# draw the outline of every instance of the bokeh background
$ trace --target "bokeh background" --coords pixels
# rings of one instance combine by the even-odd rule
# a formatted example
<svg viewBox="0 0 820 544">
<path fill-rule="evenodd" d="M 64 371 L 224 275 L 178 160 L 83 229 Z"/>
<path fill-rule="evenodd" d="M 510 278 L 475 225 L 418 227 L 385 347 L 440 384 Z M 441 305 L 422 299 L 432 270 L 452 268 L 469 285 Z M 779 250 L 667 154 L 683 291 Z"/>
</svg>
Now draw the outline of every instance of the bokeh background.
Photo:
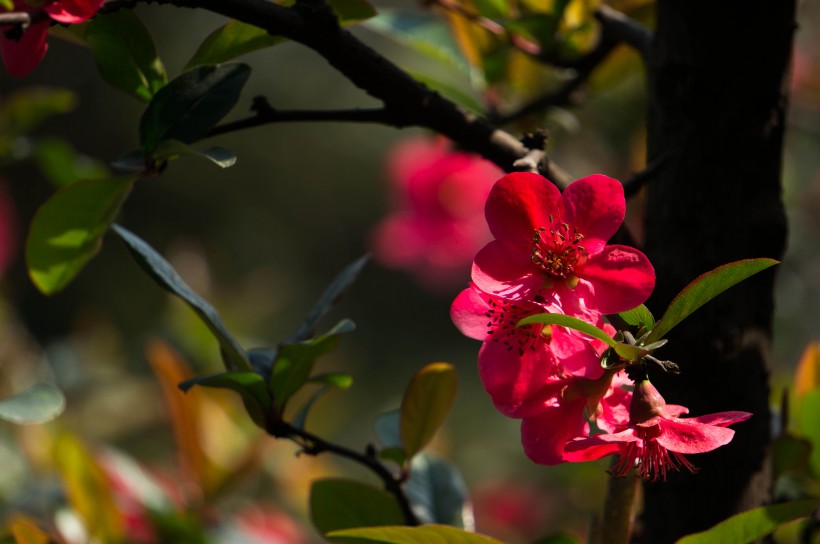
<svg viewBox="0 0 820 544">
<path fill-rule="evenodd" d="M 226 171 L 189 157 L 172 163 L 161 176 L 139 182 L 119 220 L 163 253 L 197 292 L 213 303 L 246 347 L 274 345 L 295 329 L 336 272 L 368 251 L 373 228 L 392 208 L 385 156 L 406 138 L 428 136 L 422 131 L 359 124 L 283 123 L 220 136 L 207 142 L 234 150 L 238 163 Z M 64 415 L 44 426 L 22 428 L 0 422 L 0 506 L 43 513 L 53 506 L 59 488 L 41 450 L 56 430 L 73 432 L 94 450 L 116 450 L 157 474 L 173 475 L 179 462 L 179 437 L 170 424 L 172 415 L 146 353 L 148 343 L 160 337 L 178 349 L 196 374 L 220 369 L 217 346 L 189 309 L 170 297 L 147 278 L 113 237 L 67 290 L 49 298 L 38 293 L 27 278 L 22 255 L 23 238 L 34 211 L 54 190 L 33 159 L 6 164 L 0 176 L 0 189 L 11 205 L 2 213 L 14 223 L 12 252 L 2 278 L 3 329 L 0 350 L 0 393 L 7 394 L 43 378 L 58 383 L 69 399 Z M 431 289 L 406 270 L 392 269 L 373 260 L 325 327 L 346 316 L 357 322 L 357 331 L 344 337 L 340 349 L 319 361 L 318 369 L 350 372 L 356 382 L 351 390 L 329 394 L 316 407 L 308 423 L 312 431 L 357 449 L 374 440 L 373 423 L 379 413 L 398 407 L 403 389 L 415 371 L 428 362 L 448 361 L 457 367 L 460 388 L 452 414 L 433 447 L 460 468 L 473 495 L 479 529 L 519 543 L 560 529 L 582 534 L 590 514 L 601 506 L 606 463 L 541 468 L 527 460 L 520 448 L 517 423 L 495 412 L 474 371 L 478 343 L 461 336 L 449 320 L 449 303 L 469 279 L 468 265 L 464 267 L 463 282 Z M 820 5 L 809 0 L 800 6 L 784 172 L 784 195 L 790 222 L 789 250 L 779 270 L 774 350 L 775 405 L 807 343 L 820 340 L 820 103 Z M 644 166 L 645 77 L 636 54 L 623 48 L 594 75 L 579 107 L 553 109 L 510 130 L 547 126 L 551 157 L 575 178 L 598 172 L 624 180 Z M 294 445 L 257 436 L 230 395 L 213 394 L 220 401 L 203 410 L 200 434 L 210 456 L 228 466 L 253 449 L 254 463 L 211 503 L 222 512 L 246 512 L 250 505 L 267 505 L 302 526 L 303 538 L 317 540 L 306 521 L 308 479 L 327 473 L 371 478 L 343 460 L 297 457 Z M 137 128 L 143 105 L 103 83 L 87 49 L 53 37 L 46 60 L 30 77 L 17 81 L 0 74 L 0 99 L 39 86 L 66 88 L 77 96 L 73 111 L 51 118 L 32 138 L 59 137 L 92 159 L 107 162 L 138 146 Z M 328 109 L 379 106 L 310 51 L 289 42 L 242 57 L 254 71 L 230 120 L 248 115 L 252 96 L 261 95 L 279 109 Z M 143 5 L 136 10 L 151 31 L 170 77 L 178 74 L 204 37 L 225 21 L 202 11 Z M 466 78 L 433 64 L 415 51 L 364 25 L 353 30 L 392 60 L 472 93 Z M 520 100 L 557 81 L 555 73 L 515 89 Z M 630 201 L 629 224 L 635 238 L 640 239 L 641 195 Z M 638 13 L 651 25 L 651 5 Z M 386 8 L 417 10 L 413 5 L 394 4 Z"/>
</svg>

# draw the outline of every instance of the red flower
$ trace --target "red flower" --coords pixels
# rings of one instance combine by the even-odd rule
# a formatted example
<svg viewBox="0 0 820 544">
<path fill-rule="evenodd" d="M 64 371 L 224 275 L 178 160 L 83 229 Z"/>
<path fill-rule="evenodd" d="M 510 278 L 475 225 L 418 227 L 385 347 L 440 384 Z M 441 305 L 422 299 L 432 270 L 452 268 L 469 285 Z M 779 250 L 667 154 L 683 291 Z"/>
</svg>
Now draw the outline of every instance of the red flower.
<svg viewBox="0 0 820 544">
<path fill-rule="evenodd" d="M 50 23 L 47 19 L 38 21 L 25 28 L 20 35 L 14 35 L 18 30 L 10 27 L 0 28 L 0 52 L 7 71 L 11 76 L 18 77 L 24 76 L 31 72 L 43 59 L 47 50 L 46 35 Z M 32 13 L 41 9 L 47 14 L 49 18 L 60 23 L 71 24 L 83 22 L 94 16 L 101 6 L 104 0 L 50 0 L 35 7 L 29 4 L 24 0 L 14 0 L 14 11 Z"/>
<path fill-rule="evenodd" d="M 452 144 L 444 139 L 415 138 L 401 143 L 391 154 L 388 161 L 389 177 L 392 183 L 393 213 L 377 225 L 373 233 L 371 245 L 375 259 L 387 266 L 412 272 L 419 282 L 434 290 L 449 288 L 461 282 L 474 255 L 491 237 L 483 216 L 483 207 L 492 184 L 502 175 L 501 169 L 475 155 L 451 150 Z"/>
<path fill-rule="evenodd" d="M 495 238 L 475 256 L 471 278 L 482 291 L 515 300 L 533 300 L 540 296 L 548 304 L 558 305 L 565 313 L 595 322 L 598 314 L 608 314 L 628 310 L 644 302 L 654 288 L 655 278 L 653 267 L 643 253 L 630 247 L 605 244 L 622 223 L 626 211 L 622 185 L 617 181 L 602 175 L 593 175 L 574 182 L 561 194 L 555 186 L 546 179 L 534 173 L 512 173 L 501 178 L 491 190 L 485 209 L 486 219 Z"/>
<path fill-rule="evenodd" d="M 567 461 L 589 461 L 611 454 L 618 454 L 622 457 L 610 472 L 617 477 L 625 476 L 635 466 L 642 478 L 649 480 L 665 479 L 669 470 L 678 470 L 682 467 L 694 473 L 697 469 L 685 458 L 684 454 L 704 453 L 729 443 L 733 437 L 734 431 L 725 427 L 731 424 L 748 419 L 752 414 L 747 412 L 730 411 L 686 419 L 677 417 L 688 412 L 686 407 L 675 405 L 668 405 L 647 379 L 635 386 L 631 404 L 628 424 L 617 427 L 613 433 L 572 440 L 565 447 L 563 459 Z"/>
</svg>

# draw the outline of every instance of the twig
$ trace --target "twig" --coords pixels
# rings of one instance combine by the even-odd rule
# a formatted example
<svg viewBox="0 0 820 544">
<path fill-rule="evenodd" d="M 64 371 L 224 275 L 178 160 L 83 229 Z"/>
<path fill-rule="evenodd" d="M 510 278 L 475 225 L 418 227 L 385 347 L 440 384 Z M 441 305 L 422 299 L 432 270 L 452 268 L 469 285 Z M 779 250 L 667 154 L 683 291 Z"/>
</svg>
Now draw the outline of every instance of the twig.
<svg viewBox="0 0 820 544">
<path fill-rule="evenodd" d="M 633 196 L 645 185 L 655 177 L 658 173 L 668 162 L 673 154 L 666 152 L 655 159 L 641 171 L 636 173 L 631 177 L 623 182 L 624 193 L 626 198 Z"/>
<path fill-rule="evenodd" d="M 641 56 L 645 63 L 648 58 L 652 40 L 653 34 L 650 30 L 634 20 L 606 5 L 601 5 L 594 15 L 601 25 L 603 33 L 620 42 L 627 44 L 636 50 Z"/>
<path fill-rule="evenodd" d="M 414 526 L 420 525 L 420 521 L 415 514 L 402 487 L 402 479 L 393 475 L 369 450 L 366 454 L 332 443 L 304 430 L 300 429 L 280 420 L 267 429 L 268 433 L 275 437 L 290 439 L 299 445 L 303 453 L 314 456 L 325 452 L 329 452 L 353 461 L 367 468 L 377 475 L 383 482 L 386 490 L 395 497 L 403 513 L 407 525 Z"/>
</svg>

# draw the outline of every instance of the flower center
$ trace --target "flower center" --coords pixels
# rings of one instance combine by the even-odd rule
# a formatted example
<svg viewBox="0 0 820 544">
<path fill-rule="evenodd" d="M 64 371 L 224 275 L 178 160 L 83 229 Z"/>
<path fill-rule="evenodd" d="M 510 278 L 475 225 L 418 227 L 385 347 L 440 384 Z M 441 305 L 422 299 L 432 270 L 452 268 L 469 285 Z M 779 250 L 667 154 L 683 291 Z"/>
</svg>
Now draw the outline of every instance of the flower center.
<svg viewBox="0 0 820 544">
<path fill-rule="evenodd" d="M 636 428 L 639 440 L 628 443 L 623 451 L 619 460 L 609 471 L 614 477 L 622 477 L 627 475 L 634 466 L 643 479 L 649 481 L 666 480 L 667 474 L 670 470 L 679 471 L 682 467 L 695 474 L 699 470 L 680 453 L 669 450 L 658 443 L 656 439 L 660 432 L 657 427 L 647 428 Z"/>
<path fill-rule="evenodd" d="M 538 324 L 526 325 L 520 327 L 516 326 L 519 321 L 525 317 L 543 312 L 543 308 L 521 304 L 498 298 L 488 297 L 489 308 L 484 315 L 488 318 L 487 325 L 487 335 L 488 340 L 502 343 L 508 351 L 517 350 L 520 356 L 527 350 L 535 350 L 536 342 L 548 340 L 548 333 L 542 336 L 543 325 Z"/>
<path fill-rule="evenodd" d="M 586 259 L 586 253 L 584 247 L 580 244 L 584 237 L 576 228 L 572 228 L 565 222 L 558 225 L 554 224 L 549 228 L 545 227 L 539 227 L 534 230 L 532 238 L 532 250 L 531 261 L 539 268 L 551 276 L 565 280 L 573 276 L 575 271 Z"/>
</svg>

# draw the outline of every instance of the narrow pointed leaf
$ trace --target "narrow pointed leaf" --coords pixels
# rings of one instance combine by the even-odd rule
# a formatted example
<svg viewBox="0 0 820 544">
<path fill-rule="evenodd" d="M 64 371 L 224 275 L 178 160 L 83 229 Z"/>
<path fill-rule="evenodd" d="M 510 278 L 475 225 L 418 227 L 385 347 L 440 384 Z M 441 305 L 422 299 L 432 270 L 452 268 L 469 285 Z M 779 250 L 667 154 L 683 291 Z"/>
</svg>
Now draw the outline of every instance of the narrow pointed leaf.
<svg viewBox="0 0 820 544">
<path fill-rule="evenodd" d="M 234 165 L 236 161 L 236 155 L 230 150 L 217 146 L 204 149 L 198 149 L 177 140 L 163 140 L 150 155 L 154 160 L 159 162 L 177 158 L 181 156 L 192 156 L 205 159 L 222 168 L 227 168 Z"/>
<path fill-rule="evenodd" d="M 230 333 L 218 313 L 212 305 L 203 299 L 191 289 L 164 258 L 142 239 L 119 225 L 114 225 L 113 229 L 122 240 L 137 263 L 147 273 L 160 285 L 173 294 L 185 301 L 197 314 L 210 330 L 219 343 L 226 359 L 227 370 L 251 370 L 251 366 L 244 351 L 237 341 Z"/>
<path fill-rule="evenodd" d="M 164 66 L 158 56 L 150 33 L 135 13 L 131 10 L 121 10 L 99 16 L 90 21 L 86 29 L 85 36 L 95 56 L 100 73 L 109 84 L 145 102 L 150 101 L 154 94 L 166 84 L 167 78 Z"/>
<path fill-rule="evenodd" d="M 385 491 L 360 482 L 341 479 L 322 479 L 313 482 L 310 492 L 310 516 L 313 524 L 322 535 L 332 531 L 354 527 L 365 527 L 402 524 L 405 519 L 400 507 L 394 496 Z"/>
<path fill-rule="evenodd" d="M 334 308 L 351 287 L 361 273 L 369 258 L 366 254 L 347 266 L 336 276 L 309 313 L 300 328 L 287 339 L 291 342 L 297 342 L 311 337 L 314 333 L 319 320 Z"/>
<path fill-rule="evenodd" d="M 433 363 L 426 366 L 416 373 L 404 393 L 400 411 L 400 431 L 401 441 L 408 458 L 422 450 L 430 441 L 447 416 L 451 407 L 456 393 L 457 381 L 454 367 L 447 363 Z"/>
<path fill-rule="evenodd" d="M 187 64 L 186 69 L 199 65 L 218 64 L 234 59 L 242 55 L 287 41 L 284 37 L 270 35 L 264 29 L 240 21 L 232 20 L 217 29 L 207 36 Z"/>
<path fill-rule="evenodd" d="M 187 143 L 192 143 L 202 138 L 231 110 L 238 100 L 242 89 L 250 75 L 251 68 L 244 64 L 223 64 L 216 66 L 202 66 L 185 72 L 170 82 L 155 94 L 140 121 L 140 138 L 143 149 L 148 152 L 153 151 L 161 141 L 172 139 Z"/>
<path fill-rule="evenodd" d="M 820 506 L 820 500 L 814 499 L 773 505 L 753 509 L 734 516 L 705 531 L 686 536 L 678 540 L 676 544 L 711 544 L 721 542 L 730 542 L 734 544 L 744 544 L 753 542 L 771 533 L 781 525 L 809 515 Z"/>
<path fill-rule="evenodd" d="M 653 316 L 646 306 L 642 304 L 637 307 L 627 311 L 619 313 L 618 315 L 626 324 L 639 328 L 644 328 L 648 331 L 654 327 L 655 321 Z"/>
<path fill-rule="evenodd" d="M 561 314 L 556 314 L 547 313 L 529 316 L 519 321 L 518 326 L 533 324 L 537 323 L 561 326 L 577 330 L 594 338 L 601 340 L 611 347 L 621 357 L 635 362 L 648 353 L 648 350 L 638 347 L 618 342 L 601 329 L 585 321 L 569 316 Z"/>
<path fill-rule="evenodd" d="M 30 277 L 40 291 L 48 295 L 56 293 L 67 286 L 99 249 L 102 237 L 119 211 L 133 184 L 132 179 L 112 179 L 80 180 L 61 189 L 42 205 L 35 216 L 26 243 L 26 258 Z"/>
<path fill-rule="evenodd" d="M 65 399 L 61 391 L 53 385 L 42 383 L 33 386 L 17 394 L 0 399 L 0 419 L 19 424 L 42 423 L 55 418 L 63 412 L 65 405 Z"/>
<path fill-rule="evenodd" d="M 673 328 L 699 308 L 724 291 L 757 273 L 777 264 L 776 260 L 765 258 L 736 261 L 719 267 L 698 277 L 683 289 L 672 301 L 646 340 L 647 344 L 661 339 Z"/>
<path fill-rule="evenodd" d="M 370 542 L 384 544 L 504 544 L 500 541 L 481 534 L 470 532 L 458 528 L 442 525 L 425 525 L 417 527 L 400 526 L 368 527 L 338 530 L 325 535 L 333 541 L 343 543 L 353 541 L 345 539 L 356 539 L 355 542 Z"/>
</svg>

